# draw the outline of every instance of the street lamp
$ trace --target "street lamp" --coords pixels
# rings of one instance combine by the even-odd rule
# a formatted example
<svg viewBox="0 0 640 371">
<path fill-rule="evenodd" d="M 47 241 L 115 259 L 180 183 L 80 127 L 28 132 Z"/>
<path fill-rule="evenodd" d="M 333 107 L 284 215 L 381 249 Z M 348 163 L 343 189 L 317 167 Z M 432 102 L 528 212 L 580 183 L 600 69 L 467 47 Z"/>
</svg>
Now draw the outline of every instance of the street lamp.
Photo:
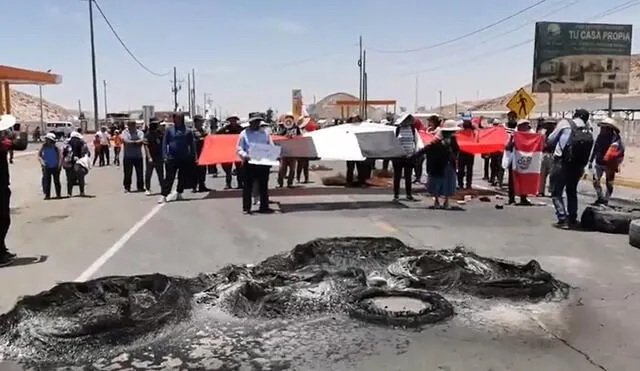
<svg viewBox="0 0 640 371">
<path fill-rule="evenodd" d="M 39 84 L 39 94 L 40 114 L 40 123 L 42 132 L 46 131 L 45 130 L 44 123 L 44 119 L 43 100 L 43 91 L 42 84 Z M 48 72 L 46 73 L 50 73 L 52 69 L 50 69 L 46 71 Z"/>
</svg>

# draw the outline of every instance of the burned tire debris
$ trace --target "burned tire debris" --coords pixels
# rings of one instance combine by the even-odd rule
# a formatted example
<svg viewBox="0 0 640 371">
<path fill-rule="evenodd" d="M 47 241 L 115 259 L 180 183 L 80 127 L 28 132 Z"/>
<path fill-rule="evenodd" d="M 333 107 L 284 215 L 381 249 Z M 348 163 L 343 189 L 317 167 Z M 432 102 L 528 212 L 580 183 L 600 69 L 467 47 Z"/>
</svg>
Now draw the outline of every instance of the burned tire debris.
<svg viewBox="0 0 640 371">
<path fill-rule="evenodd" d="M 606 233 L 621 234 L 625 234 L 629 233 L 630 224 L 632 220 L 640 219 L 640 209 L 626 208 L 617 206 L 595 205 L 588 205 L 583 212 L 580 219 L 582 229 L 590 231 L 597 231 Z"/>
<path fill-rule="evenodd" d="M 406 289 L 402 290 L 374 288 L 370 288 L 362 291 L 354 297 L 352 306 L 350 310 L 350 315 L 355 318 L 368 322 L 384 325 L 408 327 L 416 327 L 427 324 L 430 324 L 442 321 L 453 315 L 454 311 L 451 303 L 438 293 L 422 290 L 416 290 Z M 388 298 L 390 297 L 415 299 L 426 304 L 425 308 L 414 311 L 404 310 L 396 311 L 378 307 L 371 299 L 380 298 Z"/>
<path fill-rule="evenodd" d="M 28 364 L 63 364 L 84 365 L 96 358 L 96 351 L 134 351 L 156 343 L 160 344 L 174 327 L 190 328 L 194 313 L 225 313 L 226 318 L 256 321 L 267 324 L 327 317 L 353 319 L 363 324 L 372 323 L 385 326 L 416 327 L 443 321 L 454 315 L 454 307 L 443 295 L 456 293 L 486 298 L 505 298 L 528 301 L 566 297 L 569 286 L 557 280 L 534 260 L 524 264 L 480 256 L 462 247 L 443 250 L 415 249 L 394 238 L 341 237 L 316 239 L 296 246 L 289 252 L 272 256 L 255 265 L 228 265 L 214 273 L 202 274 L 193 278 L 170 277 L 160 274 L 105 277 L 85 282 L 62 283 L 45 292 L 20 299 L 13 309 L 0 317 L 0 358 Z M 418 301 L 423 306 L 416 310 L 395 310 L 376 304 L 379 299 L 401 298 Z M 213 326 L 223 333 L 224 325 L 217 322 Z"/>
</svg>

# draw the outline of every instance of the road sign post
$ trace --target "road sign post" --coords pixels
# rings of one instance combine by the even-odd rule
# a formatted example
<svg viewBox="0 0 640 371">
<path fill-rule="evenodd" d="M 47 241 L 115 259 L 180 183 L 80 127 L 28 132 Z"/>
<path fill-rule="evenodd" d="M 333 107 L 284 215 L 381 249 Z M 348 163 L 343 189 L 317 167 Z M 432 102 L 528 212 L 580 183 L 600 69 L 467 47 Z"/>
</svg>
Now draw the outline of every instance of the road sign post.
<svg viewBox="0 0 640 371">
<path fill-rule="evenodd" d="M 524 89 L 520 88 L 511 98 L 507 103 L 506 106 L 509 110 L 515 112 L 518 119 L 524 119 L 528 118 L 533 109 L 536 105 L 535 101 L 531 95 Z"/>
</svg>

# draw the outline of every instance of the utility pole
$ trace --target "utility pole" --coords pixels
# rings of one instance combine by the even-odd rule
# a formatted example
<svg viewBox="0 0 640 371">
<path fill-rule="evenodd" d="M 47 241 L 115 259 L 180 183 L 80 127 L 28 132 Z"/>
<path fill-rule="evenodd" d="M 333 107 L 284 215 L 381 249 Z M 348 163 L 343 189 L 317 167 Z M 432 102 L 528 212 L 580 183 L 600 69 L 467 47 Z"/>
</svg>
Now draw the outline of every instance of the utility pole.
<svg viewBox="0 0 640 371">
<path fill-rule="evenodd" d="M 191 100 L 192 104 L 193 111 L 192 116 L 193 118 L 193 115 L 198 114 L 196 106 L 196 97 L 195 68 L 192 68 L 192 74 L 191 72 L 192 80 L 192 85 L 191 90 L 189 95 L 190 97 L 189 99 Z"/>
<path fill-rule="evenodd" d="M 91 55 L 92 69 L 92 77 L 93 99 L 94 123 L 94 128 L 97 130 L 99 126 L 98 109 L 98 97 L 97 78 L 96 63 L 95 44 L 94 35 L 93 12 L 93 0 L 89 0 L 89 12 L 90 34 Z"/>
<path fill-rule="evenodd" d="M 40 115 L 40 123 L 41 129 L 43 133 L 45 132 L 44 119 L 43 99 L 43 88 L 41 84 L 39 86 L 39 95 Z"/>
<path fill-rule="evenodd" d="M 181 89 L 181 87 L 180 83 L 177 79 L 177 70 L 175 66 L 173 69 L 173 75 L 172 86 L 171 90 L 173 95 L 174 101 L 174 112 L 177 112 L 179 104 L 178 103 L 178 93 Z"/>
<path fill-rule="evenodd" d="M 192 117 L 192 110 L 191 91 L 191 75 L 192 74 L 188 73 L 188 77 L 187 81 L 188 87 L 187 85 L 188 95 L 188 108 L 189 116 Z"/>
<path fill-rule="evenodd" d="M 363 44 L 362 35 L 359 38 L 359 57 L 358 61 L 359 73 L 359 113 L 361 117 L 363 114 L 364 86 L 364 80 L 363 57 Z"/>
<path fill-rule="evenodd" d="M 442 97 L 442 90 L 439 90 L 439 114 L 442 115 L 442 104 L 443 106 Z"/>
<path fill-rule="evenodd" d="M 103 80 L 103 88 L 104 100 L 104 104 L 105 122 L 106 122 L 108 110 L 107 99 L 107 84 L 106 80 Z"/>
<path fill-rule="evenodd" d="M 367 105 L 368 95 L 368 75 L 366 69 L 366 50 L 364 50 L 363 53 L 363 61 L 362 65 L 363 73 L 363 97 L 362 102 L 363 108 L 361 116 L 362 121 L 367 119 L 368 103 Z"/>
<path fill-rule="evenodd" d="M 414 112 L 417 112 L 418 110 L 418 103 L 419 83 L 419 73 L 417 73 L 415 77 L 415 93 L 414 97 L 415 99 L 415 103 Z"/>
<path fill-rule="evenodd" d="M 82 110 L 81 101 L 82 100 L 78 99 L 78 110 L 79 116 L 82 115 Z"/>
</svg>

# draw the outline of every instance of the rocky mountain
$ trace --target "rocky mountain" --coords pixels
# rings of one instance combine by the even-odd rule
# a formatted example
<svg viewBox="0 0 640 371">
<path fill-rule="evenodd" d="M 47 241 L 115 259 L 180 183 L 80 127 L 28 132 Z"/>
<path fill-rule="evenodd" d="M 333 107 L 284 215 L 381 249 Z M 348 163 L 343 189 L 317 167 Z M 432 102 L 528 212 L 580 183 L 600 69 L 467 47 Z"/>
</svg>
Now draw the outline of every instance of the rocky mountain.
<svg viewBox="0 0 640 371">
<path fill-rule="evenodd" d="M 40 121 L 40 107 L 39 98 L 11 88 L 11 107 L 12 113 L 19 121 L 26 122 L 33 122 Z M 44 120 L 71 120 L 78 114 L 59 105 L 43 100 L 43 106 Z"/>
</svg>

